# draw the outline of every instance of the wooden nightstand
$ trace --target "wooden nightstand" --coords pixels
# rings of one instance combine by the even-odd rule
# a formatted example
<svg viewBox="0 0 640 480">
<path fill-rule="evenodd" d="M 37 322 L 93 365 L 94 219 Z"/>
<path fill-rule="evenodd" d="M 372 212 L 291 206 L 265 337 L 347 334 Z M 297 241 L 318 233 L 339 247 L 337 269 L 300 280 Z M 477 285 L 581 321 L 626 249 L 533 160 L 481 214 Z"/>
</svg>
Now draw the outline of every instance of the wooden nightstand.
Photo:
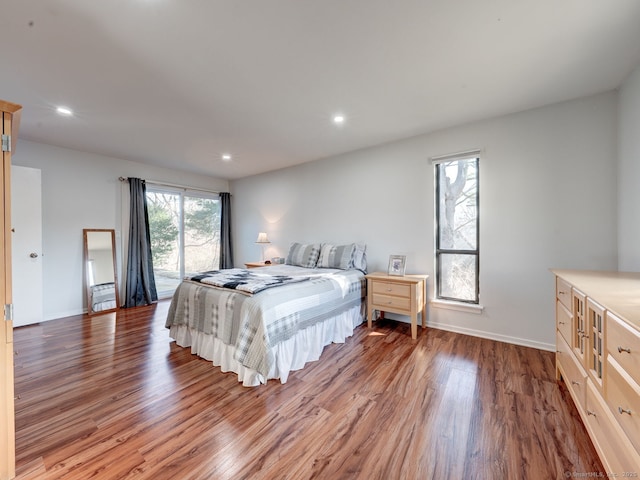
<svg viewBox="0 0 640 480">
<path fill-rule="evenodd" d="M 426 281 L 429 275 L 414 275 L 394 276 L 379 271 L 365 276 L 367 280 L 367 309 L 368 327 L 371 328 L 375 312 L 379 310 L 382 318 L 384 318 L 384 311 L 411 316 L 411 331 L 412 339 L 417 339 L 417 324 L 418 314 L 422 312 L 422 327 L 426 329 Z"/>
<path fill-rule="evenodd" d="M 245 263 L 245 268 L 250 269 L 250 268 L 254 268 L 263 267 L 271 265 L 272 264 L 267 264 L 263 262 L 247 262 L 249 263 Z"/>
</svg>

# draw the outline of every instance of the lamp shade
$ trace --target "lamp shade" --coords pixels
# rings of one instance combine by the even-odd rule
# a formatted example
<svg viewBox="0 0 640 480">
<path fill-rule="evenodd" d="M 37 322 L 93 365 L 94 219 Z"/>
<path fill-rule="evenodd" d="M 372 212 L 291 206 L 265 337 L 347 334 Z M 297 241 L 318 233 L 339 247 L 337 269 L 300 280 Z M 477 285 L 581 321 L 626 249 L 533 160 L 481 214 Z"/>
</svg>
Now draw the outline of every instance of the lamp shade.
<svg viewBox="0 0 640 480">
<path fill-rule="evenodd" d="M 260 232 L 255 243 L 262 244 L 267 244 L 271 243 L 268 238 L 266 233 L 264 232 Z"/>
</svg>

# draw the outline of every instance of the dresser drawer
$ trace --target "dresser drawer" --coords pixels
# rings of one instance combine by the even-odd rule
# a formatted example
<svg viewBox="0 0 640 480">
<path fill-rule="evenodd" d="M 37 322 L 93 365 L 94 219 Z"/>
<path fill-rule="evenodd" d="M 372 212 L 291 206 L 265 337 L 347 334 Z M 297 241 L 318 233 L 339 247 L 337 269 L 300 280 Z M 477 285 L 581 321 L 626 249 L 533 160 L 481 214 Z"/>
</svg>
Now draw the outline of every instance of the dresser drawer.
<svg viewBox="0 0 640 480">
<path fill-rule="evenodd" d="M 613 357 L 616 361 L 636 382 L 640 384 L 640 332 L 634 329 L 611 313 L 607 312 L 607 347 L 609 355 Z"/>
<path fill-rule="evenodd" d="M 373 301 L 373 307 L 380 310 L 385 311 L 386 307 L 390 310 L 400 310 L 410 312 L 411 310 L 411 305 L 410 298 L 406 297 L 402 297 L 379 294 L 374 293 L 372 297 Z"/>
<path fill-rule="evenodd" d="M 567 343 L 570 344 L 571 342 L 572 326 L 572 317 L 570 312 L 558 299 L 556 302 L 556 313 L 557 329 L 562 335 Z"/>
<path fill-rule="evenodd" d="M 609 357 L 608 361 L 606 395 L 606 400 L 613 412 L 614 416 L 631 441 L 636 450 L 640 451 L 640 386 L 622 372 L 621 366 L 613 359 Z"/>
<path fill-rule="evenodd" d="M 572 308 L 571 303 L 571 285 L 559 277 L 556 277 L 556 297 L 570 312 Z"/>
<path fill-rule="evenodd" d="M 617 474 L 617 478 L 622 478 L 623 472 L 640 472 L 640 456 L 615 420 L 610 410 L 604 403 L 594 386 L 590 382 L 587 387 L 586 424 L 596 448 L 603 461 L 605 469 L 609 472 Z"/>
<path fill-rule="evenodd" d="M 405 297 L 409 298 L 411 293 L 410 289 L 411 289 L 410 285 L 405 284 L 391 283 L 378 281 L 374 281 L 372 288 L 374 294 L 390 295 L 397 296 Z"/>
<path fill-rule="evenodd" d="M 558 352 L 556 358 L 562 373 L 566 385 L 573 397 L 579 409 L 584 409 L 586 401 L 586 381 L 587 375 L 579 364 L 568 344 L 558 332 L 556 340 Z"/>
</svg>

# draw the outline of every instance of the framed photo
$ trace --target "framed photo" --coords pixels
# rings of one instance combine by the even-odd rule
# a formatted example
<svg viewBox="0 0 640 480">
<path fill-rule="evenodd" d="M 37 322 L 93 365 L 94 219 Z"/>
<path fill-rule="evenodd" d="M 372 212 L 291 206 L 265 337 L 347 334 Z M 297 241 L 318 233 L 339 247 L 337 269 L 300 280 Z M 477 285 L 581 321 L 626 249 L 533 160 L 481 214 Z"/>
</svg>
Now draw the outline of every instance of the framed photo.
<svg viewBox="0 0 640 480">
<path fill-rule="evenodd" d="M 388 274 L 391 275 L 404 276 L 405 272 L 406 260 L 406 256 L 402 255 L 390 255 L 389 259 Z"/>
</svg>

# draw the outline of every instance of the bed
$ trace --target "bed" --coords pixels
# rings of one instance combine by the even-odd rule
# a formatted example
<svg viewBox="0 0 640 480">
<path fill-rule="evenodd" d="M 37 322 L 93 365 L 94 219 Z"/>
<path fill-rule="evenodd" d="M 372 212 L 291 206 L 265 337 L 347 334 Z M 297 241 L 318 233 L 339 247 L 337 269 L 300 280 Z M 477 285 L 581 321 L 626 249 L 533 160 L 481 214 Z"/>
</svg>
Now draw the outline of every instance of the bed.
<svg viewBox="0 0 640 480">
<path fill-rule="evenodd" d="M 257 386 L 275 378 L 285 384 L 290 372 L 301 369 L 308 362 L 318 360 L 324 347 L 330 343 L 343 343 L 365 319 L 366 295 L 364 245 L 294 244 L 289 249 L 286 264 L 250 269 L 233 269 L 207 272 L 185 279 L 176 290 L 169 308 L 166 324 L 171 336 L 179 346 L 191 348 L 191 352 L 210 361 L 224 372 L 234 372 L 243 386 Z"/>
</svg>

